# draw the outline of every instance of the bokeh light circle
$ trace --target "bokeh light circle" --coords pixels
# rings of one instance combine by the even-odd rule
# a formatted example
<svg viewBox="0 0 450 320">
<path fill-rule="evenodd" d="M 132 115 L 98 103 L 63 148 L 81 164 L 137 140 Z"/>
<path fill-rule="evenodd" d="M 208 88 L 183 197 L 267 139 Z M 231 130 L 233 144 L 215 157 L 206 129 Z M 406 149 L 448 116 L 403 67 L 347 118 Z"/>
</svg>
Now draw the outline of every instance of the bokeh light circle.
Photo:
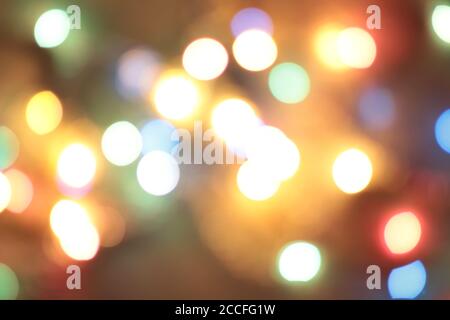
<svg viewBox="0 0 450 320">
<path fill-rule="evenodd" d="M 50 226 L 52 230 L 57 237 L 64 252 L 72 259 L 83 261 L 92 259 L 96 254 L 99 248 L 100 240 L 98 232 L 92 222 L 86 209 L 76 202 L 71 200 L 59 200 L 53 207 L 50 214 Z"/>
<path fill-rule="evenodd" d="M 43 13 L 38 19 L 35 25 L 34 31 L 34 35 L 36 42 L 40 47 L 47 48 L 51 48 L 56 47 L 63 43 L 69 35 L 70 29 L 70 19 L 65 11 L 58 9 L 53 9 Z"/>
<path fill-rule="evenodd" d="M 446 5 L 437 5 L 434 9 L 432 15 L 432 26 L 434 31 L 439 38 L 446 43 L 450 44 L 450 6 Z"/>
<path fill-rule="evenodd" d="M 263 31 L 254 29 L 251 29 L 239 34 L 236 38 L 233 44 L 233 54 L 238 64 L 243 68 L 250 71 L 261 71 L 270 67 L 276 60 L 278 52 L 276 44 L 270 35 Z"/>
<path fill-rule="evenodd" d="M 270 175 L 274 180 L 283 181 L 288 179 L 295 175 L 300 165 L 300 153 L 295 143 L 288 138 L 280 129 L 271 126 L 263 125 L 254 129 L 249 137 L 246 141 L 245 152 L 249 160 L 264 168 L 265 175 Z"/>
<path fill-rule="evenodd" d="M 154 103 L 158 112 L 164 117 L 173 120 L 181 120 L 186 118 L 192 114 L 198 105 L 200 100 L 198 89 L 193 82 L 187 76 L 180 74 L 174 74 L 163 78 L 158 81 L 154 90 Z"/>
<path fill-rule="evenodd" d="M 17 277 L 14 271 L 8 266 L 6 264 L 0 263 L 0 300 L 14 300 L 17 298 L 19 291 L 19 282 Z"/>
<path fill-rule="evenodd" d="M 14 163 L 17 158 L 19 154 L 19 141 L 16 135 L 8 128 L 4 126 L 0 126 L 0 171 L 9 167 Z"/>
<path fill-rule="evenodd" d="M 445 152 L 450 153 L 450 109 L 448 109 L 441 114 L 436 122 L 435 127 L 435 136 L 438 144 Z"/>
<path fill-rule="evenodd" d="M 354 68 L 361 69 L 370 67 L 375 60 L 377 51 L 375 42 L 370 34 L 366 31 L 362 29 L 353 27 L 342 30 L 339 34 L 337 40 L 337 52 L 342 63 L 349 67 Z"/>
<path fill-rule="evenodd" d="M 103 153 L 107 160 L 113 164 L 119 166 L 125 166 L 130 164 L 137 159 L 141 152 L 143 144 L 141 135 L 138 129 L 134 125 L 127 121 L 120 121 L 112 124 L 106 129 L 102 137 L 102 142 L 101 144 Z"/>
<path fill-rule="evenodd" d="M 345 193 L 352 194 L 357 193 L 365 189 L 371 181 L 373 171 L 371 162 L 368 156 L 363 152 L 357 149 L 350 149 L 341 153 L 336 159 L 333 165 L 332 172 L 334 181 L 338 188 Z"/>
<path fill-rule="evenodd" d="M 135 98 L 145 99 L 151 90 L 161 70 L 160 57 L 152 50 L 145 48 L 133 48 L 122 54 L 118 60 L 116 72 L 116 87 L 118 91 L 124 98 L 131 99 L 137 99 Z"/>
<path fill-rule="evenodd" d="M 254 129 L 260 125 L 262 121 L 260 120 L 252 106 L 247 101 L 236 98 L 231 98 L 220 102 L 213 108 L 211 119 L 211 123 L 215 133 L 226 143 L 229 149 L 239 154 L 244 153 L 245 144 L 246 140 Z"/>
<path fill-rule="evenodd" d="M 288 63 L 277 64 L 271 71 L 269 75 L 269 88 L 273 96 L 278 100 L 284 103 L 291 104 L 299 103 L 305 99 L 309 93 L 310 89 L 310 80 L 306 71 L 300 66 L 294 63 Z"/>
<path fill-rule="evenodd" d="M 391 252 L 395 254 L 403 254 L 409 252 L 415 248 L 421 239 L 422 228 L 419 220 L 413 212 L 402 212 L 391 217 L 385 226 L 384 231 L 384 237 L 386 245 Z"/>
<path fill-rule="evenodd" d="M 21 213 L 27 209 L 30 204 L 32 200 L 34 191 L 32 183 L 26 174 L 16 169 L 10 169 L 4 173 L 11 186 L 12 194 L 7 209 L 12 212 L 17 213 Z"/>
<path fill-rule="evenodd" d="M 228 63 L 228 54 L 224 46 L 216 40 L 209 38 L 201 38 L 190 43 L 185 50 L 182 58 L 183 66 L 187 73 L 198 80 L 211 80 L 220 76 L 226 68 Z"/>
<path fill-rule="evenodd" d="M 177 129 L 169 121 L 158 119 L 154 119 L 145 123 L 140 130 L 141 135 L 143 139 L 143 143 L 142 154 L 146 154 L 152 151 L 158 150 L 173 154 L 176 148 L 180 141 Z"/>
<path fill-rule="evenodd" d="M 333 70 L 341 70 L 347 67 L 340 60 L 338 52 L 338 44 L 337 40 L 341 29 L 335 26 L 325 26 L 320 28 L 316 34 L 314 40 L 314 50 L 320 62 L 327 67 Z"/>
<path fill-rule="evenodd" d="M 266 174 L 265 168 L 258 163 L 249 161 L 245 161 L 240 167 L 237 174 L 237 184 L 238 188 L 243 195 L 249 199 L 256 201 L 261 201 L 266 200 L 270 198 L 275 195 L 278 190 L 280 186 L 280 181 L 276 179 L 270 174 Z"/>
<path fill-rule="evenodd" d="M 31 130 L 37 134 L 42 135 L 49 133 L 56 129 L 61 122 L 63 111 L 61 103 L 57 96 L 52 91 L 41 91 L 33 96 L 28 103 L 26 109 L 26 121 Z"/>
<path fill-rule="evenodd" d="M 92 151 L 85 145 L 78 143 L 73 143 L 75 144 L 68 145 L 60 154 L 57 165 L 57 173 L 61 182 L 66 185 L 73 188 L 82 188 L 88 185 L 94 178 L 96 171 L 96 159 Z"/>
<path fill-rule="evenodd" d="M 11 185 L 7 177 L 1 172 L 0 173 L 0 213 L 8 206 L 11 199 L 12 194 Z"/>
<path fill-rule="evenodd" d="M 361 95 L 359 100 L 358 109 L 360 118 L 363 125 L 372 130 L 383 130 L 389 127 L 393 123 L 395 116 L 395 104 L 391 92 L 383 88 L 373 87 L 365 90 Z"/>
<path fill-rule="evenodd" d="M 298 241 L 287 245 L 281 251 L 278 260 L 278 268 L 279 272 L 284 279 L 288 281 L 295 282 L 299 281 L 302 282 L 307 282 L 314 278 L 319 271 L 321 266 L 321 255 L 319 249 L 315 246 L 307 242 Z"/>
<path fill-rule="evenodd" d="M 268 14 L 264 11 L 258 8 L 250 7 L 241 10 L 234 15 L 231 22 L 231 29 L 234 36 L 236 37 L 243 32 L 252 29 L 256 29 L 261 30 L 269 34 L 273 34 L 273 25 L 272 20 Z"/>
<path fill-rule="evenodd" d="M 168 194 L 177 186 L 180 176 L 180 172 L 178 164 L 175 158 L 166 152 L 160 151 L 152 151 L 145 155 L 139 162 L 137 169 L 137 177 L 139 185 L 148 193 L 157 196 L 162 196 Z"/>
<path fill-rule="evenodd" d="M 409 264 L 396 268 L 391 271 L 388 277 L 388 289 L 390 296 L 394 299 L 414 299 L 420 295 L 426 285 L 427 277 L 426 269 L 421 261 L 417 260 Z"/>
</svg>

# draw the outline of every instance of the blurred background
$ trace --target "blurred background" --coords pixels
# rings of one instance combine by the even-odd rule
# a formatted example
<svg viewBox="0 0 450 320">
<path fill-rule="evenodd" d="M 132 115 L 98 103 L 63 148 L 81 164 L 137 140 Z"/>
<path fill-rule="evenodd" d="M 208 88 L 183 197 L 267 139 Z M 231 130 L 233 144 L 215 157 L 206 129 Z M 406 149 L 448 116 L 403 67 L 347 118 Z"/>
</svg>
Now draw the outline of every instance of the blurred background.
<svg viewBox="0 0 450 320">
<path fill-rule="evenodd" d="M 0 1 L 0 299 L 447 299 L 450 295 L 450 3 L 443 1 L 269 0 L 34 1 Z M 181 144 L 192 146 L 192 160 L 197 147 L 194 134 L 201 123 L 203 138 L 200 154 L 213 142 L 217 149 L 238 160 L 228 164 L 208 163 L 203 152 L 203 163 L 180 163 L 174 152 Z M 81 290 L 68 290 L 66 267 L 74 264 L 81 267 Z M 369 265 L 380 266 L 380 290 L 368 290 Z M 191 132 L 192 140 L 177 135 L 173 132 Z"/>
</svg>

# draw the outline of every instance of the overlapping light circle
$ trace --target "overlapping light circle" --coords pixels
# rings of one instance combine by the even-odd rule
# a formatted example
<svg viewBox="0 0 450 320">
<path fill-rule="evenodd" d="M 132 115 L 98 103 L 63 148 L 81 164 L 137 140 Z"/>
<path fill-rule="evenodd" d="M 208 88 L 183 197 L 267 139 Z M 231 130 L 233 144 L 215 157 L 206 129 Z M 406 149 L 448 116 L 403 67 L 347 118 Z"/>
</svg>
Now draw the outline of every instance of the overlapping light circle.
<svg viewBox="0 0 450 320">
<path fill-rule="evenodd" d="M 64 185 L 77 189 L 85 187 L 91 183 L 95 175 L 97 165 L 95 156 L 91 149 L 84 145 L 79 143 L 75 143 L 67 146 L 60 154 L 57 165 L 57 171 L 58 177 Z"/>
<path fill-rule="evenodd" d="M 153 101 L 158 112 L 164 117 L 171 120 L 182 120 L 190 116 L 195 110 L 199 104 L 200 100 L 200 97 L 198 89 L 192 80 L 182 73 L 175 73 L 167 76 L 163 76 L 156 84 L 156 87 L 154 88 Z"/>
<path fill-rule="evenodd" d="M 32 200 L 34 191 L 32 183 L 26 174 L 16 169 L 10 169 L 4 173 L 10 183 L 11 189 L 11 197 L 7 207 L 8 210 L 15 213 L 21 213 L 27 209 L 30 204 Z"/>
<path fill-rule="evenodd" d="M 76 202 L 71 200 L 61 200 L 55 204 L 51 211 L 50 218 L 50 227 L 59 240 L 61 247 L 66 254 L 73 259 L 82 261 L 92 259 L 96 254 L 99 248 L 100 238 L 97 230 L 93 224 L 86 209 Z"/>
<path fill-rule="evenodd" d="M 4 210 L 6 209 L 10 202 L 12 194 L 11 185 L 7 177 L 1 172 L 0 173 L 0 213 Z"/>
</svg>

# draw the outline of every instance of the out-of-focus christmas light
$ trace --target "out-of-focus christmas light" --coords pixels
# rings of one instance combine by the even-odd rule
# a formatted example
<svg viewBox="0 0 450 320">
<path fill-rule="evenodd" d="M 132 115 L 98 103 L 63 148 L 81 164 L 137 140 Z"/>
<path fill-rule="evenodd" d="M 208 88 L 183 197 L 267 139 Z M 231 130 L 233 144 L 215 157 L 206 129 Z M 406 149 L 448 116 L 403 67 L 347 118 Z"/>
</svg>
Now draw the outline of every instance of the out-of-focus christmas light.
<svg viewBox="0 0 450 320">
<path fill-rule="evenodd" d="M 432 15 L 432 26 L 434 31 L 439 38 L 446 43 L 450 45 L 450 6 L 441 4 L 443 5 L 437 5 L 434 9 Z"/>
<path fill-rule="evenodd" d="M 15 213 L 20 213 L 26 210 L 30 204 L 32 200 L 34 191 L 33 186 L 30 180 L 27 175 L 20 171 L 16 169 L 10 169 L 4 173 L 11 186 L 11 198 L 7 207 L 8 210 Z"/>
<path fill-rule="evenodd" d="M 435 127 L 435 136 L 438 144 L 446 153 L 450 153 L 450 109 L 448 109 L 441 114 L 436 122 Z"/>
<path fill-rule="evenodd" d="M 220 76 L 226 68 L 228 64 L 228 54 L 225 48 L 221 43 L 214 39 L 208 38 L 201 38 L 190 43 L 185 50 L 183 56 L 183 66 L 187 73 L 198 80 L 211 80 Z"/>
<path fill-rule="evenodd" d="M 331 69 L 336 70 L 341 70 L 346 68 L 346 64 L 343 64 L 339 56 L 338 49 L 338 39 L 339 33 L 342 29 L 335 26 L 324 26 L 318 30 L 315 36 L 314 41 L 314 48 L 315 52 L 318 57 L 320 62 L 324 65 Z"/>
<path fill-rule="evenodd" d="M 426 269 L 421 261 L 418 260 L 412 263 L 393 269 L 388 276 L 388 288 L 390 296 L 394 299 L 414 299 L 420 295 L 426 285 L 427 277 Z"/>
<path fill-rule="evenodd" d="M 278 53 L 277 46 L 275 42 L 270 35 L 263 31 L 255 29 L 251 29 L 239 34 L 236 38 L 233 44 L 233 54 L 238 64 L 243 68 L 250 71 L 261 71 L 267 69 L 275 62 Z"/>
<path fill-rule="evenodd" d="M 212 126 L 216 134 L 226 143 L 228 148 L 238 154 L 243 154 L 244 152 L 246 142 L 255 128 L 259 126 L 262 122 L 257 115 L 253 107 L 247 101 L 236 98 L 232 98 L 220 102 L 213 110 L 211 120 Z"/>
<path fill-rule="evenodd" d="M 414 213 L 410 212 L 403 212 L 397 214 L 390 218 L 385 227 L 384 232 L 384 237 L 386 245 L 391 252 L 395 254 L 403 254 L 409 252 L 415 248 L 420 241 L 422 230 L 420 222 Z"/>
<path fill-rule="evenodd" d="M 294 63 L 288 63 L 277 64 L 271 71 L 269 75 L 269 88 L 273 96 L 278 100 L 284 103 L 293 104 L 301 102 L 308 96 L 310 89 L 310 80 L 306 71 L 300 66 Z"/>
<path fill-rule="evenodd" d="M 175 158 L 171 155 L 162 151 L 151 151 L 140 160 L 137 169 L 137 178 L 140 186 L 148 193 L 157 196 L 162 196 L 169 193 L 177 186 L 180 176 L 180 172 L 178 164 Z"/>
<path fill-rule="evenodd" d="M 11 199 L 12 194 L 11 185 L 7 177 L 1 172 L 0 173 L 0 213 L 8 206 Z"/>
<path fill-rule="evenodd" d="M 9 167 L 14 163 L 17 158 L 19 154 L 19 141 L 16 135 L 8 128 L 4 126 L 0 126 L 0 171 Z"/>
<path fill-rule="evenodd" d="M 376 44 L 371 35 L 366 31 L 360 28 L 353 27 L 342 30 L 339 34 L 337 40 L 337 50 L 340 61 L 347 66 L 353 68 L 362 69 L 370 67 L 373 63 L 376 57 L 377 50 L 376 48 Z"/>
<path fill-rule="evenodd" d="M 12 300 L 16 299 L 19 293 L 19 288 L 20 288 L 18 279 L 14 271 L 8 266 L 6 264 L 0 263 L 0 300 Z"/>
<path fill-rule="evenodd" d="M 138 129 L 134 125 L 127 121 L 119 121 L 109 126 L 105 131 L 102 137 L 102 151 L 107 160 L 113 164 L 119 166 L 125 166 L 130 164 L 137 159 L 141 152 L 143 144 L 141 135 Z"/>
<path fill-rule="evenodd" d="M 234 36 L 236 37 L 243 32 L 252 29 L 256 29 L 261 30 L 269 34 L 273 34 L 273 25 L 272 20 L 268 14 L 264 11 L 258 8 L 250 7 L 241 10 L 234 15 L 231 22 L 231 29 Z"/>
<path fill-rule="evenodd" d="M 51 48 L 56 47 L 60 45 L 65 41 L 69 34 L 70 30 L 70 20 L 66 12 L 62 10 L 58 9 L 53 9 L 43 13 L 38 19 L 35 25 L 34 31 L 34 35 L 36 42 L 40 47 L 47 48 Z"/>
<path fill-rule="evenodd" d="M 79 143 L 75 143 L 67 146 L 60 154 L 57 165 L 57 172 L 59 180 L 65 185 L 70 187 L 79 189 L 84 187 L 91 183 L 96 173 L 96 159 L 93 152 L 85 145 Z"/>
<path fill-rule="evenodd" d="M 164 151 L 171 154 L 180 141 L 178 133 L 176 129 L 169 121 L 158 119 L 154 119 L 145 123 L 140 130 L 141 135 L 143 139 L 143 143 L 142 154 L 147 154 L 148 152 L 157 150 Z"/>
<path fill-rule="evenodd" d="M 345 193 L 352 194 L 357 193 L 365 189 L 371 181 L 373 171 L 371 162 L 368 156 L 363 152 L 357 149 L 350 149 L 341 153 L 336 159 L 333 165 L 332 172 L 334 181 L 338 188 Z"/>
<path fill-rule="evenodd" d="M 255 201 L 262 201 L 271 198 L 278 190 L 280 186 L 280 180 L 276 179 L 272 174 L 268 174 L 265 168 L 258 163 L 250 161 L 245 161 L 240 167 L 237 174 L 237 184 L 238 188 L 243 195 L 248 198 Z"/>
<path fill-rule="evenodd" d="M 140 47 L 131 49 L 122 54 L 117 63 L 116 78 L 116 85 L 117 89 L 122 96 L 129 99 L 137 99 L 135 98 L 145 99 L 150 91 L 158 76 L 161 71 L 161 65 L 159 56 L 153 51 L 149 49 Z"/>
<path fill-rule="evenodd" d="M 64 252 L 73 259 L 78 260 L 91 260 L 96 254 L 99 247 L 100 239 L 97 231 L 90 218 L 86 209 L 76 202 L 71 200 L 61 200 L 55 204 L 51 211 L 50 218 L 50 225 L 52 230 L 57 237 Z"/>
<path fill-rule="evenodd" d="M 284 279 L 291 282 L 307 282 L 313 279 L 319 271 L 321 266 L 321 255 L 319 249 L 315 246 L 307 242 L 298 241 L 287 245 L 280 252 L 278 260 L 278 268 L 279 272 Z"/>
<path fill-rule="evenodd" d="M 395 104 L 391 92 L 383 88 L 373 87 L 365 90 L 361 95 L 358 106 L 359 115 L 363 125 L 372 130 L 382 130 L 388 128 L 393 123 L 395 116 Z"/>
<path fill-rule="evenodd" d="M 200 95 L 198 89 L 192 80 L 181 72 L 174 72 L 169 75 L 161 77 L 156 84 L 153 95 L 153 101 L 158 112 L 165 118 L 173 120 L 181 120 L 191 116 L 199 104 L 200 100 Z"/>
<path fill-rule="evenodd" d="M 283 181 L 288 179 L 295 175 L 300 165 L 300 153 L 295 143 L 288 138 L 280 129 L 270 126 L 264 126 L 260 126 L 253 130 L 250 136 L 246 141 L 245 153 L 250 161 L 257 163 L 262 169 L 263 167 L 266 175 L 270 175 L 274 180 Z"/>
<path fill-rule="evenodd" d="M 57 96 L 52 91 L 41 91 L 33 96 L 27 104 L 26 113 L 26 121 L 31 130 L 37 134 L 42 135 L 49 133 L 56 129 L 61 122 L 63 111 L 61 103 Z"/>
</svg>

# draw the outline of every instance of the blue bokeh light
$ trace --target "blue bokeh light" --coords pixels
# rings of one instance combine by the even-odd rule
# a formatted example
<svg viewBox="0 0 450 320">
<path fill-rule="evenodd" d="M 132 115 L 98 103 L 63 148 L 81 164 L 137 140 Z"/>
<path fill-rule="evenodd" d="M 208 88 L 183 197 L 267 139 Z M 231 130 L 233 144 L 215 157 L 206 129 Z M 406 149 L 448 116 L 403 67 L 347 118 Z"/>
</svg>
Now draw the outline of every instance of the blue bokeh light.
<svg viewBox="0 0 450 320">
<path fill-rule="evenodd" d="M 450 109 L 448 109 L 441 114 L 436 122 L 435 127 L 435 136 L 438 144 L 445 152 L 450 153 Z"/>
<path fill-rule="evenodd" d="M 167 152 L 172 153 L 174 149 L 179 143 L 179 137 L 177 134 L 176 128 L 168 121 L 157 119 L 148 121 L 140 130 L 143 140 L 143 144 L 142 155 L 152 151 L 158 150 Z"/>
<path fill-rule="evenodd" d="M 235 37 L 241 33 L 247 30 L 252 29 L 256 29 L 264 31 L 267 33 L 272 34 L 273 32 L 273 25 L 272 21 L 270 17 L 266 12 L 262 10 L 257 8 L 250 7 L 241 10 L 237 13 L 236 13 L 231 22 L 231 28 L 232 32 Z"/>
<path fill-rule="evenodd" d="M 425 268 L 422 262 L 417 260 L 409 264 L 393 269 L 389 275 L 388 280 L 388 288 L 390 296 L 395 299 L 413 299 L 417 297 L 423 290 L 426 284 L 427 276 Z"/>
<path fill-rule="evenodd" d="M 395 116 L 395 104 L 391 92 L 388 90 L 383 88 L 373 87 L 365 90 L 361 95 L 358 106 L 359 116 L 361 121 L 364 126 L 371 130 L 377 131 L 386 129 L 393 123 Z"/>
</svg>

